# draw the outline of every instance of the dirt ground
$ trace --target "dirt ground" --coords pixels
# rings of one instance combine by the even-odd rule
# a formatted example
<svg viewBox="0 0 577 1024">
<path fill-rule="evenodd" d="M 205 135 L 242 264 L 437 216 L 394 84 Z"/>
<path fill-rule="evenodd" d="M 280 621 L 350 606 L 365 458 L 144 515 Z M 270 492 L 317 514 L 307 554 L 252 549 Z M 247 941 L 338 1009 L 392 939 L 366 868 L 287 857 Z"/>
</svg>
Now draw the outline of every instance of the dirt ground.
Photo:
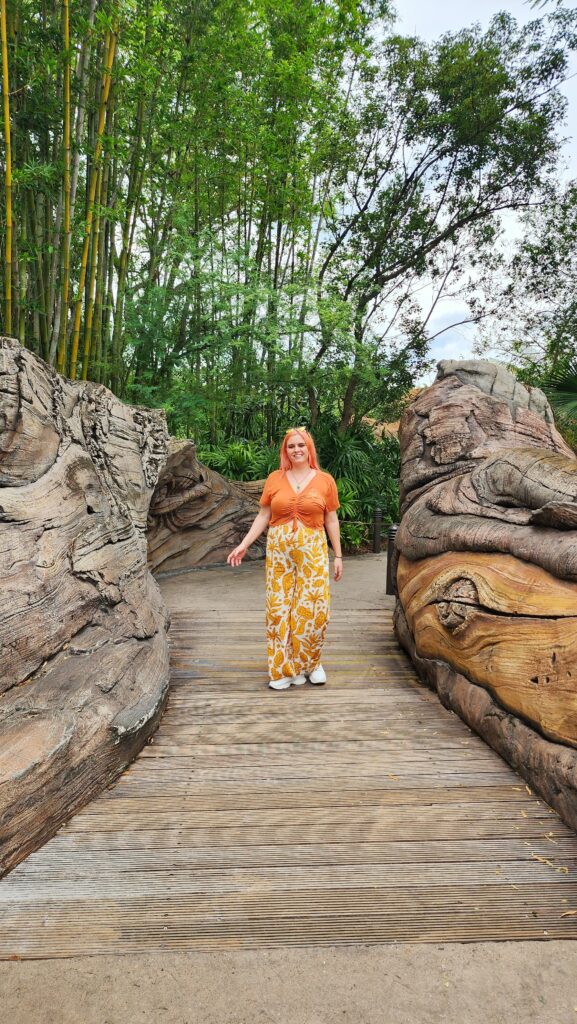
<svg viewBox="0 0 577 1024">
<path fill-rule="evenodd" d="M 312 947 L 278 950 L 122 956 L 0 963 L 0 1013 L 6 1024 L 276 1024 L 562 1024 L 577 1023 L 577 942 L 470 943 L 469 944 Z M 265 607 L 261 564 L 249 564 L 237 570 L 217 569 L 170 576 L 161 582 L 169 608 L 223 608 L 227 605 Z M 376 607 L 385 591 L 385 556 L 366 556 L 345 561 L 345 579 L 333 589 L 334 607 Z"/>
<path fill-rule="evenodd" d="M 564 1024 L 577 1020 L 577 944 L 553 942 L 424 946 L 408 945 L 373 947 L 312 948 L 254 952 L 174 954 L 147 956 L 104 957 L 0 964 L 0 994 L 3 1020 L 10 1024 L 228 1024 L 522 1024 Z"/>
</svg>

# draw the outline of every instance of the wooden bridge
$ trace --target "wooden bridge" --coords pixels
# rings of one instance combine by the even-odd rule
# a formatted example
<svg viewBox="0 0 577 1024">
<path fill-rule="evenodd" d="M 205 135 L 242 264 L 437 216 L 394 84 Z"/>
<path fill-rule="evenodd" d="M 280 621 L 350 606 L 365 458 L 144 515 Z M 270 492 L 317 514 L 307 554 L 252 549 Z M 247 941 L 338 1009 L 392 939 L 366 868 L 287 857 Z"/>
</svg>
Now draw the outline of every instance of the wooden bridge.
<svg viewBox="0 0 577 1024">
<path fill-rule="evenodd" d="M 383 597 L 383 559 L 369 557 L 347 564 L 348 580 L 338 589 L 325 662 L 330 685 L 277 693 L 267 690 L 264 672 L 262 566 L 188 574 L 167 579 L 162 586 L 172 609 L 172 693 L 166 715 L 153 742 L 115 786 L 70 821 L 55 838 L 0 882 L 0 955 L 3 959 L 331 944 L 573 938 L 577 937 L 577 836 L 529 791 L 520 778 L 422 685 L 392 636 L 392 600 Z"/>
</svg>

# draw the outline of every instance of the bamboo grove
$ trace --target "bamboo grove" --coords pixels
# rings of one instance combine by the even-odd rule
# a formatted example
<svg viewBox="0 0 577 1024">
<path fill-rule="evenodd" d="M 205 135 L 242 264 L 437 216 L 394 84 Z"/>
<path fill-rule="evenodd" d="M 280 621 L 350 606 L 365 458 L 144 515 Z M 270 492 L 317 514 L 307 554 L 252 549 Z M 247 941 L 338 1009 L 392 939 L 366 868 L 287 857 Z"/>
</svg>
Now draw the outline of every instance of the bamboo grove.
<svg viewBox="0 0 577 1024">
<path fill-rule="evenodd" d="M 166 405 L 173 430 L 195 433 L 209 441 L 238 437 L 271 439 L 290 419 L 332 416 L 341 435 L 366 415 L 387 415 L 426 361 L 432 314 L 447 293 L 463 284 L 469 266 L 489 257 L 504 211 L 522 210 L 543 199 L 554 175 L 563 105 L 558 89 L 573 41 L 574 15 L 560 7 L 521 30 L 506 14 L 496 18 L 485 33 L 473 26 L 430 45 L 402 35 L 385 0 L 1 0 L 2 84 L 2 259 L 4 270 L 2 328 L 71 377 L 100 381 L 128 400 Z"/>
</svg>

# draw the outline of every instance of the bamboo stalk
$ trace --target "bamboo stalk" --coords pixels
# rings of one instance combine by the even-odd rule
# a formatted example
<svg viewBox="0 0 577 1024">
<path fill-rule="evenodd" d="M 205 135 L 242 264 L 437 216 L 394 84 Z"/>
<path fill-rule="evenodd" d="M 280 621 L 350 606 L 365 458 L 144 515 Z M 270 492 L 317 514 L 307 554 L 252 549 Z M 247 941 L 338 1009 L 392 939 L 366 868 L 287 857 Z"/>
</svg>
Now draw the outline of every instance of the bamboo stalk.
<svg viewBox="0 0 577 1024">
<path fill-rule="evenodd" d="M 82 379 L 87 381 L 88 375 L 90 358 L 92 347 L 92 334 L 96 285 L 96 275 L 98 259 L 101 217 L 100 206 L 102 194 L 103 170 L 101 165 L 98 174 L 97 199 L 97 209 L 94 226 L 88 289 L 88 294 L 82 367 Z"/>
<path fill-rule="evenodd" d="M 109 367 L 109 358 L 111 354 L 110 345 L 111 341 L 110 322 L 114 314 L 114 271 L 116 259 L 116 252 L 114 240 L 113 224 L 108 220 L 107 225 L 106 242 L 107 246 L 106 255 L 106 271 L 107 275 L 105 303 L 103 309 L 102 325 L 103 343 L 103 359 L 102 382 L 109 387 L 111 374 Z M 111 192 L 114 188 L 114 172 L 111 177 Z"/>
<path fill-rule="evenodd" d="M 80 274 L 76 303 L 71 350 L 70 379 L 75 380 L 76 374 L 81 322 L 82 304 L 87 272 L 87 264 L 92 228 L 98 173 L 98 167 L 102 151 L 102 144 L 106 113 L 112 78 L 112 68 L 114 60 L 117 38 L 116 32 L 108 32 L 107 40 L 105 66 L 103 75 L 96 142 L 90 177 L 90 182 Z"/>
<path fill-rule="evenodd" d="M 18 338 L 22 346 L 26 345 L 26 322 L 28 282 L 27 241 L 27 223 L 24 211 L 21 221 L 21 258 L 18 262 L 19 274 L 19 291 L 18 314 Z M 22 258 L 22 253 L 24 253 L 24 258 Z"/>
<path fill-rule="evenodd" d="M 64 181 L 63 185 L 64 199 L 64 210 L 62 272 L 61 313 L 57 366 L 60 373 L 65 373 L 66 355 L 66 335 L 67 331 L 70 275 L 71 212 L 71 193 L 70 170 L 71 162 L 70 139 L 70 43 L 69 20 L 69 0 L 63 0 L 63 40 L 65 56 L 63 94 L 64 102 L 63 149 L 64 165 Z"/>
<path fill-rule="evenodd" d="M 106 281 L 106 263 L 105 244 L 106 222 L 101 222 L 100 227 L 97 257 L 98 261 L 98 269 L 96 277 L 96 283 L 93 322 L 91 347 L 92 351 L 92 379 L 98 382 L 102 382 L 103 361 L 102 346 L 102 310 L 104 298 L 104 289 Z M 103 200 L 106 190 L 106 181 L 103 186 Z"/>
<path fill-rule="evenodd" d="M 108 151 L 104 155 L 99 201 L 100 209 L 100 217 L 97 256 L 98 266 L 96 277 L 95 302 L 94 308 L 91 349 L 91 371 L 92 379 L 101 383 L 103 379 L 103 315 L 104 294 L 107 278 L 108 259 L 107 254 L 106 240 L 107 230 L 109 226 L 108 211 L 109 179 L 110 175 L 110 155 Z M 110 126 L 113 105 L 111 101 L 107 115 L 107 131 L 110 131 Z"/>
<path fill-rule="evenodd" d="M 75 111 L 74 148 L 71 171 L 71 216 L 74 217 L 75 204 L 79 171 L 82 136 L 84 126 L 86 110 L 87 88 L 90 64 L 90 46 L 93 33 L 97 4 L 97 0 L 90 0 L 90 6 L 86 34 L 79 51 L 75 72 L 77 101 Z"/>
<path fill-rule="evenodd" d="M 49 357 L 48 348 L 48 325 L 46 311 L 45 290 L 42 255 L 43 239 L 43 217 L 42 210 L 38 211 L 36 198 L 31 190 L 27 190 L 26 196 L 28 211 L 28 219 L 30 227 L 29 235 L 34 247 L 36 257 L 32 265 L 34 276 L 34 290 L 33 294 L 34 316 L 33 334 L 37 342 L 37 347 L 47 361 Z M 41 193 L 38 197 L 39 204 L 42 197 Z"/>
<path fill-rule="evenodd" d="M 71 223 L 74 219 L 75 203 L 86 108 L 86 96 L 90 62 L 90 57 L 97 0 L 91 0 L 86 31 L 79 50 L 75 72 L 77 101 L 74 116 L 71 102 L 71 122 L 75 120 L 75 128 L 73 133 L 71 123 L 71 142 L 74 134 L 74 143 L 71 156 L 70 197 L 70 211 Z M 53 250 L 50 262 L 50 271 L 47 278 L 49 282 L 47 308 L 53 316 L 49 361 L 53 363 L 60 334 L 61 303 L 62 293 L 60 288 L 56 297 L 57 268 L 61 253 L 60 244 L 63 209 L 63 190 L 60 190 L 52 234 L 52 246 Z"/>
<path fill-rule="evenodd" d="M 133 226 L 136 222 L 136 215 L 139 192 L 142 185 L 141 162 L 141 151 L 144 123 L 144 101 L 142 96 L 138 103 L 135 134 L 132 143 L 132 156 L 128 182 L 124 220 L 122 230 L 122 243 L 119 261 L 117 284 L 117 292 L 112 341 L 113 369 L 113 389 L 116 394 L 121 383 L 121 338 L 128 269 L 134 235 Z M 142 170 L 145 165 L 145 159 L 142 159 Z"/>
<path fill-rule="evenodd" d="M 4 329 L 6 334 L 11 335 L 12 331 L 12 170 L 9 77 L 7 33 L 6 0 L 0 0 L 0 29 L 2 56 L 2 74 L 3 114 L 5 145 L 5 216 L 6 224 L 5 247 L 5 316 Z"/>
</svg>

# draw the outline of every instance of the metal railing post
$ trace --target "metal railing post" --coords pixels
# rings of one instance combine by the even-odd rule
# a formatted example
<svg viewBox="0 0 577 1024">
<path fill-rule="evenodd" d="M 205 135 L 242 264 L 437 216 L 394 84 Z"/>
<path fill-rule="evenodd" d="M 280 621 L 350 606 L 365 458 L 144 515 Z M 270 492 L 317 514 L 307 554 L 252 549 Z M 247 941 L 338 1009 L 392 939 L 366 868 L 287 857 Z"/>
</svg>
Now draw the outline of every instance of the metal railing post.
<svg viewBox="0 0 577 1024">
<path fill-rule="evenodd" d="M 373 525 L 373 548 L 372 546 L 373 553 L 381 553 L 381 539 L 382 521 L 383 513 L 381 508 L 374 508 Z"/>
<path fill-rule="evenodd" d="M 398 524 L 391 524 L 388 530 L 387 557 L 386 584 L 386 595 L 394 595 L 395 591 L 393 575 L 393 559 L 395 543 L 395 540 L 398 528 Z"/>
</svg>

